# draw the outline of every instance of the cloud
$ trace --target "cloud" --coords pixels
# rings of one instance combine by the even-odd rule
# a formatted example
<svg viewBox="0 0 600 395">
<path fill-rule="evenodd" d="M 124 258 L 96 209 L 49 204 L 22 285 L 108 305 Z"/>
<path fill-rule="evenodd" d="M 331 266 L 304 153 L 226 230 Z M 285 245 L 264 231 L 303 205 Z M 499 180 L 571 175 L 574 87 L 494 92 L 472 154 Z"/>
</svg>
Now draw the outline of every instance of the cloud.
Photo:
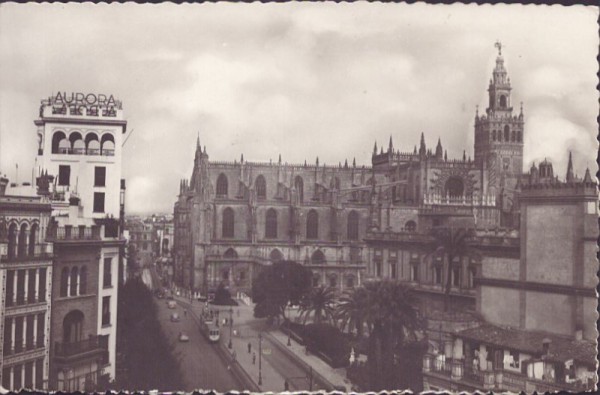
<svg viewBox="0 0 600 395">
<path fill-rule="evenodd" d="M 492 44 L 500 38 L 512 88 L 514 107 L 523 100 L 526 120 L 525 166 L 544 157 L 552 159 L 559 175 L 566 168 L 567 150 L 572 149 L 579 174 L 595 161 L 598 105 L 596 54 L 598 50 L 597 7 L 559 7 L 508 5 L 450 5 L 363 3 L 208 4 L 157 5 L 119 4 L 3 4 L 0 8 L 0 170 L 12 174 L 16 161 L 22 169 L 33 166 L 36 151 L 35 120 L 40 100 L 58 90 L 112 93 L 123 101 L 130 135 L 124 148 L 123 173 L 128 180 L 127 211 L 171 211 L 181 177 L 190 177 L 197 133 L 213 160 L 251 159 L 268 161 L 281 155 L 285 163 L 313 163 L 318 155 L 321 163 L 336 164 L 356 157 L 358 164 L 369 165 L 373 141 L 386 145 L 391 134 L 396 148 L 410 152 L 424 131 L 428 146 L 434 147 L 439 136 L 450 158 L 472 153 L 475 105 L 482 113 L 487 105 L 487 86 L 497 53 Z"/>
</svg>

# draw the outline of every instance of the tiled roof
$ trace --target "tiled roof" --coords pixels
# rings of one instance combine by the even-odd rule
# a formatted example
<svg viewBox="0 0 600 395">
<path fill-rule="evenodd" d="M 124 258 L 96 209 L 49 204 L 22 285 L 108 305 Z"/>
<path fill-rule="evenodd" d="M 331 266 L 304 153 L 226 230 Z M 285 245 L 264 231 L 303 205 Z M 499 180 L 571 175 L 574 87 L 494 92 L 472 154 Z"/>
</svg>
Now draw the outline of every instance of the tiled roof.
<svg viewBox="0 0 600 395">
<path fill-rule="evenodd" d="M 486 323 L 480 326 L 463 330 L 457 333 L 457 337 L 473 340 L 478 342 L 501 347 L 530 354 L 541 358 L 544 353 L 543 348 L 543 343 L 546 338 L 551 341 L 548 354 L 544 359 L 559 362 L 564 362 L 572 359 L 593 366 L 596 364 L 597 349 L 597 343 L 585 340 L 577 340 L 557 335 L 540 332 L 523 330 L 505 327 L 501 327 Z"/>
</svg>

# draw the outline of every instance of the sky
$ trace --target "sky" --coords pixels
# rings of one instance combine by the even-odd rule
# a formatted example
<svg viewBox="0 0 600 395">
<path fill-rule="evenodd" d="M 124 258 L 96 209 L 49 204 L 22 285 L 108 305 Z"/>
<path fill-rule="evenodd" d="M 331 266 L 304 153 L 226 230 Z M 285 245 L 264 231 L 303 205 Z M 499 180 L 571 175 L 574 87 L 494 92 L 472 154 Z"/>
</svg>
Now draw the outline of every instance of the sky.
<svg viewBox="0 0 600 395">
<path fill-rule="evenodd" d="M 333 165 L 355 158 L 358 165 L 369 165 L 374 142 L 386 146 L 391 135 L 396 149 L 411 152 L 423 131 L 428 147 L 434 148 L 439 137 L 450 158 L 473 155 L 473 125 L 476 105 L 482 113 L 487 105 L 487 89 L 497 54 L 494 43 L 501 40 L 506 68 L 511 79 L 513 107 L 523 102 L 525 118 L 525 168 L 546 158 L 552 160 L 556 174 L 564 177 L 569 150 L 573 152 L 575 171 L 582 177 L 586 167 L 596 170 L 598 97 L 597 89 L 598 8 L 586 6 L 382 4 L 364 3 L 202 4 L 0 4 L 0 170 L 14 180 L 16 162 L 20 169 L 32 169 L 37 147 L 35 126 L 40 100 L 61 91 L 111 94 L 122 101 L 128 124 L 127 140 L 123 148 L 123 174 L 127 181 L 127 208 L 129 213 L 172 212 L 181 179 L 191 175 L 197 135 L 213 160 L 245 160 L 267 161 L 279 158 L 288 163 L 318 162 Z"/>
</svg>

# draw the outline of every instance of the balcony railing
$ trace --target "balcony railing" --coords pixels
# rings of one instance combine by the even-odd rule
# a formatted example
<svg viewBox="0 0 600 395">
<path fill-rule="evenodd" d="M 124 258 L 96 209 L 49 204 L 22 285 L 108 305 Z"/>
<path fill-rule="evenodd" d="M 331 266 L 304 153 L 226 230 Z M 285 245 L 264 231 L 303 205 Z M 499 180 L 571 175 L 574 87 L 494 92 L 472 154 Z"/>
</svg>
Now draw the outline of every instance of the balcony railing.
<svg viewBox="0 0 600 395">
<path fill-rule="evenodd" d="M 4 252 L 0 257 L 0 262 L 4 263 L 43 260 L 51 259 L 53 255 L 52 245 L 48 243 L 38 243 L 33 246 L 33 249 L 28 248 L 27 251 L 19 253 L 16 250 L 15 253 L 9 253 L 8 247 L 5 251 L 0 244 L 0 252 Z"/>
<path fill-rule="evenodd" d="M 55 228 L 54 230 L 49 232 L 49 239 L 56 240 L 101 240 L 101 227 L 94 225 L 89 227 L 72 227 L 68 226 Z"/>
<path fill-rule="evenodd" d="M 98 352 L 104 352 L 108 350 L 102 345 L 100 341 L 100 337 L 91 335 L 87 339 L 76 342 L 67 343 L 55 342 L 55 346 L 54 353 L 55 357 L 64 357 L 62 358 L 81 356 L 85 354 L 93 353 Z"/>
</svg>

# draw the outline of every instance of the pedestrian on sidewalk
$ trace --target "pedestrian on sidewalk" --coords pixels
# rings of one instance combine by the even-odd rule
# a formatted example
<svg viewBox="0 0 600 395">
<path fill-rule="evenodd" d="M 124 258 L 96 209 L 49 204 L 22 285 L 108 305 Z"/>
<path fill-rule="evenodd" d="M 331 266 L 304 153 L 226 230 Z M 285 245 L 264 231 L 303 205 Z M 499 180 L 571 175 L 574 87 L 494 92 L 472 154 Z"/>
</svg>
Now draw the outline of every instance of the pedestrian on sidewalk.
<svg viewBox="0 0 600 395">
<path fill-rule="evenodd" d="M 285 391 L 289 391 L 289 385 L 287 380 L 285 380 L 284 383 L 284 389 Z"/>
<path fill-rule="evenodd" d="M 256 363 L 256 352 L 254 352 L 252 358 L 252 364 L 255 365 Z"/>
<path fill-rule="evenodd" d="M 184 317 L 187 317 L 187 309 L 184 309 Z"/>
<path fill-rule="evenodd" d="M 248 342 L 247 346 L 248 350 L 249 355 L 251 352 L 251 342 Z"/>
</svg>

